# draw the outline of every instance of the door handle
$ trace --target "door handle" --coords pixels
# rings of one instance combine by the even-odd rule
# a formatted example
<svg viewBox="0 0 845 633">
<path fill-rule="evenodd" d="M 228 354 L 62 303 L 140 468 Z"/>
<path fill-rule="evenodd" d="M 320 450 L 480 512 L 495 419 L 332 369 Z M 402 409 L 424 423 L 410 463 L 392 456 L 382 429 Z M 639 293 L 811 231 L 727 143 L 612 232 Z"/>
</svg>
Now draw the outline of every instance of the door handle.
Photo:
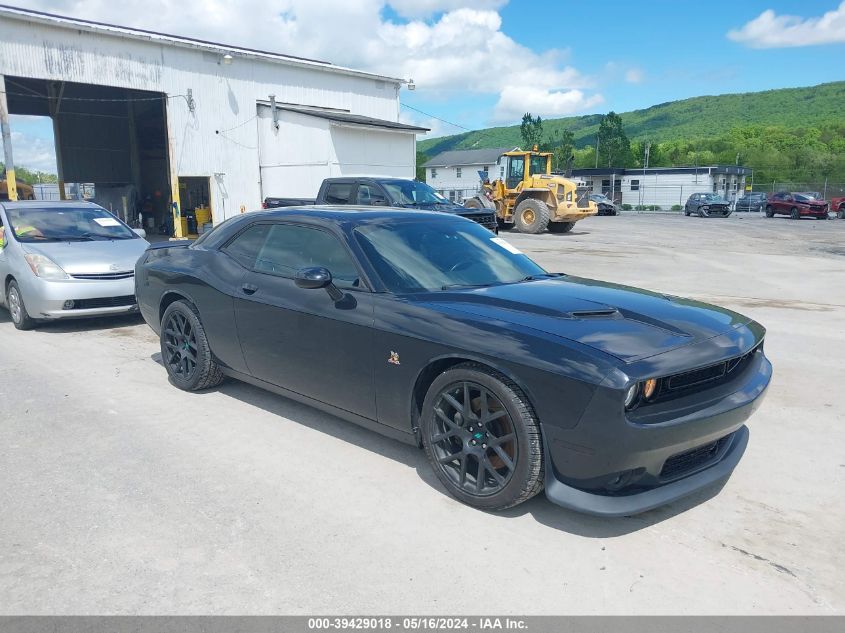
<svg viewBox="0 0 845 633">
<path fill-rule="evenodd" d="M 258 286 L 248 283 L 244 283 L 242 286 L 242 290 L 244 294 L 251 295 L 255 293 L 258 289 Z"/>
</svg>

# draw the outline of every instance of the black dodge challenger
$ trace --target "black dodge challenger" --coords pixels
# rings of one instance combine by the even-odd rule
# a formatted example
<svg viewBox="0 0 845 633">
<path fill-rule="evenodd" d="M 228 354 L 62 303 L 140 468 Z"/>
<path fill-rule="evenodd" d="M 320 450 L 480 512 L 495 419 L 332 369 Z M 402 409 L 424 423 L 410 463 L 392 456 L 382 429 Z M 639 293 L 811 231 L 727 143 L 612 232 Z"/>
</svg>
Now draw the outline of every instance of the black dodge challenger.
<svg viewBox="0 0 845 633">
<path fill-rule="evenodd" d="M 211 388 L 228 376 L 252 383 L 412 444 L 421 445 L 442 485 L 459 500 L 485 510 L 499 510 L 521 503 L 544 489 L 548 498 L 561 506 L 604 516 L 630 515 L 665 504 L 728 477 L 745 451 L 749 433 L 744 423 L 762 400 L 773 370 L 763 351 L 764 328 L 753 320 L 725 309 L 677 297 L 547 271 L 475 222 L 444 214 L 403 210 L 312 207 L 245 214 L 224 222 L 191 244 L 171 242 L 151 246 L 136 266 L 136 293 L 145 321 L 160 335 L 162 359 L 172 382 L 184 391 Z"/>
</svg>

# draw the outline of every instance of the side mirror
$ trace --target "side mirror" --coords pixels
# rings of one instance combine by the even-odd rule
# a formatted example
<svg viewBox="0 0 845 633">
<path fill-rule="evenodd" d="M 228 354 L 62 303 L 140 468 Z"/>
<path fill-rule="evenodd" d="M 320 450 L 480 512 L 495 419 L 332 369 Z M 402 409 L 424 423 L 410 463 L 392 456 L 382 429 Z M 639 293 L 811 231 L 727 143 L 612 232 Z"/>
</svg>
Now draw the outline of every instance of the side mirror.
<svg viewBox="0 0 845 633">
<path fill-rule="evenodd" d="M 345 294 L 333 284 L 332 276 L 329 270 L 323 267 L 304 268 L 296 272 L 294 280 L 297 287 L 305 289 L 314 289 L 325 288 L 331 299 L 335 302 L 341 301 Z"/>
<path fill-rule="evenodd" d="M 144 229 L 140 228 L 132 228 L 133 232 L 142 238 L 146 239 L 146 233 Z"/>
</svg>

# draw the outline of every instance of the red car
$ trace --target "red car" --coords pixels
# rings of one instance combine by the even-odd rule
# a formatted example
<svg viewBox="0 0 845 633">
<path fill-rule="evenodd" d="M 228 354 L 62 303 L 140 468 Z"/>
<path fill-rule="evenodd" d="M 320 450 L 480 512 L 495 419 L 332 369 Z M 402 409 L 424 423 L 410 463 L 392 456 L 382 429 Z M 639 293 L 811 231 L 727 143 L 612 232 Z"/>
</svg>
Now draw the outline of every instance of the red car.
<svg viewBox="0 0 845 633">
<path fill-rule="evenodd" d="M 788 215 L 793 219 L 797 220 L 807 216 L 819 219 L 828 219 L 828 202 L 816 199 L 803 194 L 786 192 L 779 192 L 771 195 L 768 199 L 766 207 L 766 216 L 770 218 L 778 214 L 783 214 Z"/>
<path fill-rule="evenodd" d="M 830 205 L 830 210 L 837 212 L 837 216 L 841 219 L 845 219 L 845 197 L 837 197 L 831 198 Z"/>
</svg>

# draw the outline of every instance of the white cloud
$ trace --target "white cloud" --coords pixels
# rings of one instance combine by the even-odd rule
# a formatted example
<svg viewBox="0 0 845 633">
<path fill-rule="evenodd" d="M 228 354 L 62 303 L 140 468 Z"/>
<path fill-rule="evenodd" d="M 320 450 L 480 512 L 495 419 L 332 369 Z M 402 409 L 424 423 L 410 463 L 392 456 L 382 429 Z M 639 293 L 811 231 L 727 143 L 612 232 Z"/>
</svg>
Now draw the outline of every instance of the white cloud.
<svg viewBox="0 0 845 633">
<path fill-rule="evenodd" d="M 730 39 L 753 48 L 774 48 L 797 47 L 845 42 L 845 2 L 842 2 L 837 9 L 830 11 L 819 17 L 804 18 L 799 16 L 779 15 L 772 10 L 767 10 L 737 30 L 732 30 L 726 35 Z"/>
<path fill-rule="evenodd" d="M 631 68 L 626 71 L 625 76 L 625 81 L 629 83 L 636 84 L 642 83 L 645 77 L 644 73 L 641 69 L 637 68 Z"/>
<path fill-rule="evenodd" d="M 495 9 L 506 3 L 502 0 L 243 0 L 236 3 L 220 0 L 192 3 L 164 0 L 32 0 L 27 7 L 157 31 L 177 31 L 181 35 L 309 57 L 398 77 L 413 78 L 420 97 L 448 98 L 457 95 L 495 95 L 500 97 L 491 118 L 496 122 L 512 122 L 527 111 L 546 117 L 577 112 L 601 102 L 600 94 L 586 94 L 592 83 L 565 62 L 566 50 L 557 49 L 538 54 L 502 32 L 502 19 Z M 407 19 L 393 21 L 382 18 L 382 10 L 388 5 Z M 477 124 L 486 123 L 484 113 L 479 113 Z"/>
<path fill-rule="evenodd" d="M 14 151 L 14 160 L 16 167 L 25 167 L 31 170 L 47 172 L 55 174 L 57 169 L 55 151 L 53 143 L 44 139 L 21 132 L 12 131 L 11 138 Z"/>
</svg>

